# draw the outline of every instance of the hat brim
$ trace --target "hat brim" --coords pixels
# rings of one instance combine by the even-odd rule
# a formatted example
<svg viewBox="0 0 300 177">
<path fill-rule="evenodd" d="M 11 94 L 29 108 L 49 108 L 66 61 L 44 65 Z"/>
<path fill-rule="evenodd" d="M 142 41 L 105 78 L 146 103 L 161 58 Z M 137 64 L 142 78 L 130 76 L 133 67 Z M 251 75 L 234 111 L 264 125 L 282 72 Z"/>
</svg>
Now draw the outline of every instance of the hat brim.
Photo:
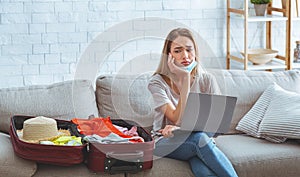
<svg viewBox="0 0 300 177">
<path fill-rule="evenodd" d="M 56 136 L 50 137 L 46 137 L 41 139 L 35 140 L 28 140 L 23 138 L 23 129 L 19 130 L 16 131 L 18 136 L 20 140 L 28 143 L 32 143 L 39 144 L 41 140 L 42 141 L 52 141 L 60 137 L 61 136 L 69 136 L 71 135 L 69 131 L 64 129 L 59 129 L 58 131 L 58 135 Z"/>
</svg>

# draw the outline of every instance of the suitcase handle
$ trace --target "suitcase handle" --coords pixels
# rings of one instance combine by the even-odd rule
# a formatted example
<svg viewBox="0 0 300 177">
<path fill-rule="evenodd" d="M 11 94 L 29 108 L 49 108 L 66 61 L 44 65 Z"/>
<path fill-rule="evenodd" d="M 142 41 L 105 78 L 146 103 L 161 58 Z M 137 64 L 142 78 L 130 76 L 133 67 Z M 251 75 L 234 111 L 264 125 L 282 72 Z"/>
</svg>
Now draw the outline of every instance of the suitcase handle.
<svg viewBox="0 0 300 177">
<path fill-rule="evenodd" d="M 143 151 L 137 151 L 135 152 L 121 153 L 111 152 L 107 152 L 106 155 L 107 158 L 112 158 L 121 160 L 126 161 L 133 161 L 131 160 L 137 161 L 135 160 L 143 158 L 144 154 Z"/>
<path fill-rule="evenodd" d="M 105 172 L 109 172 L 110 174 L 125 173 L 136 173 L 143 170 L 143 155 L 144 155 L 143 151 L 135 151 L 137 152 L 125 153 L 120 153 L 110 152 L 106 153 L 105 166 L 104 170 Z"/>
<path fill-rule="evenodd" d="M 111 174 L 126 173 L 136 173 L 142 171 L 142 166 L 139 167 L 135 165 L 129 166 L 130 165 L 126 166 L 112 166 L 110 169 L 109 173 Z"/>
</svg>

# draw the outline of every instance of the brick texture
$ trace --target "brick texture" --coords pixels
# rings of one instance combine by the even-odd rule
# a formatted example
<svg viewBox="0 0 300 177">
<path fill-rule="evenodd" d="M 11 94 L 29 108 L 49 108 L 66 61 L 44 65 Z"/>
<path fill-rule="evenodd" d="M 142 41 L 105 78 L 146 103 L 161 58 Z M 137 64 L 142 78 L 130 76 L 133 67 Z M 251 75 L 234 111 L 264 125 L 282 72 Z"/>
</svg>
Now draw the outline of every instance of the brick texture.
<svg viewBox="0 0 300 177">
<path fill-rule="evenodd" d="M 1 81 L 0 88 L 41 84 L 47 84 L 77 78 L 84 78 L 94 81 L 99 74 L 110 73 L 133 73 L 153 71 L 158 64 L 163 45 L 164 38 L 170 30 L 176 27 L 188 27 L 201 36 L 200 42 L 206 44 L 200 49 L 203 54 L 211 49 L 210 56 L 202 60 L 205 65 L 216 67 L 224 67 L 226 46 L 226 3 L 220 0 L 140 0 L 11 0 L 1 1 L 0 10 L 0 71 Z M 234 26 L 238 39 L 243 37 L 239 33 L 241 24 Z M 240 2 L 235 0 L 238 7 Z"/>
</svg>

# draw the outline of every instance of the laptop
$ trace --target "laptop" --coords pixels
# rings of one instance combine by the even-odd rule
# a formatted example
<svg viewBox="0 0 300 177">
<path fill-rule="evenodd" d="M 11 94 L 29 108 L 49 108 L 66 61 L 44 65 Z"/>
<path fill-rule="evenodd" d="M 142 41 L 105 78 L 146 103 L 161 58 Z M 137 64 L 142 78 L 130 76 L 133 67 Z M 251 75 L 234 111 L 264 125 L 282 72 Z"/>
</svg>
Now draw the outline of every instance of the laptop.
<svg viewBox="0 0 300 177">
<path fill-rule="evenodd" d="M 186 106 L 183 115 L 181 122 L 180 130 L 189 131 L 201 131 L 209 133 L 219 134 L 223 134 L 229 131 L 237 99 L 237 97 L 221 95 L 217 95 L 198 93 L 189 93 Z"/>
</svg>

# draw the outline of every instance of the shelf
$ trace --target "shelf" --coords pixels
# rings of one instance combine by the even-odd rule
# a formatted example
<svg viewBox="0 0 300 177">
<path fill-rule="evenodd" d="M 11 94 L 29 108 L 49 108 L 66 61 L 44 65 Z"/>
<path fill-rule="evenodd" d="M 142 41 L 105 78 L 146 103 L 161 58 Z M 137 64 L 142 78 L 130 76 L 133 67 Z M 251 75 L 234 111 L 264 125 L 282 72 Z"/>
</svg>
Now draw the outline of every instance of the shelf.
<svg viewBox="0 0 300 177">
<path fill-rule="evenodd" d="M 294 21 L 300 21 L 300 17 L 295 17 L 291 19 Z"/>
<path fill-rule="evenodd" d="M 300 69 L 300 63 L 298 63 L 292 62 L 292 68 L 295 69 Z M 272 59 L 276 61 L 276 63 L 283 65 L 286 63 L 282 60 L 276 59 Z"/>
<path fill-rule="evenodd" d="M 265 64 L 259 65 L 253 65 L 252 61 L 251 63 L 250 61 L 248 65 L 247 64 L 248 70 L 261 70 L 278 69 L 286 69 L 286 66 L 283 60 L 278 59 L 274 58 L 275 59 L 271 59 L 273 60 Z M 239 65 L 234 65 L 239 69 L 244 69 L 244 65 L 240 63 L 237 64 Z M 300 64 L 299 62 L 299 66 L 300 68 Z"/>
<path fill-rule="evenodd" d="M 274 21 L 286 21 L 289 19 L 286 17 L 284 17 L 276 15 L 268 15 L 264 16 L 248 16 L 248 22 L 259 22 Z M 232 15 L 231 17 L 232 19 L 243 20 L 245 19 L 243 15 L 241 15 L 235 14 L 237 15 Z"/>
<path fill-rule="evenodd" d="M 295 69 L 300 69 L 300 63 L 294 63 L 293 61 L 292 66 L 292 68 Z"/>
</svg>

